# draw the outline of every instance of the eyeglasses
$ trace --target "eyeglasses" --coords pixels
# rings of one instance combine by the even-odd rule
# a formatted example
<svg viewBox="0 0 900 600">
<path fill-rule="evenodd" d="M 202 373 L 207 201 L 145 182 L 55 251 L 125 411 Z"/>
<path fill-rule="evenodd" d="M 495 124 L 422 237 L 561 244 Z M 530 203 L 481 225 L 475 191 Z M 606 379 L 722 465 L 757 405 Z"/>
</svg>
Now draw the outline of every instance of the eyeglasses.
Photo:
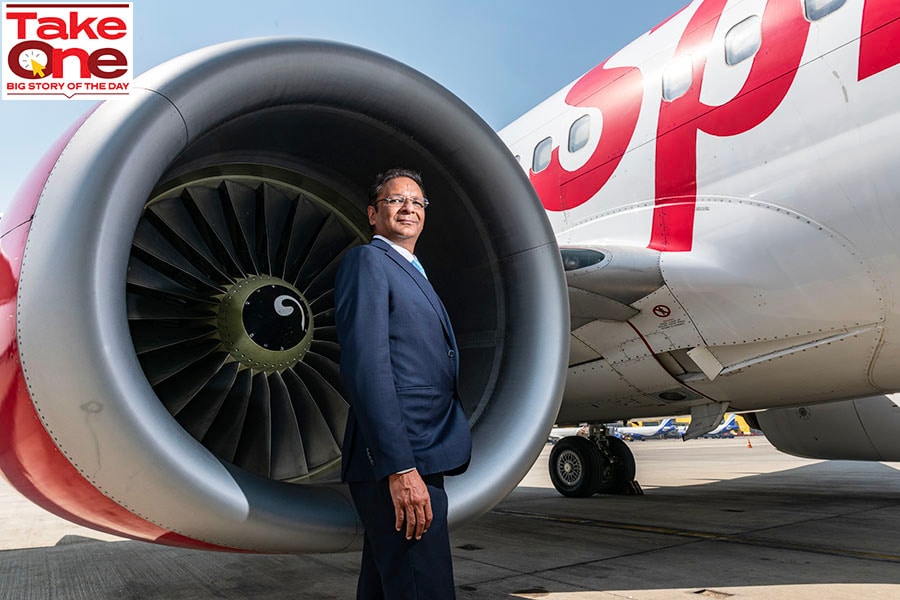
<svg viewBox="0 0 900 600">
<path fill-rule="evenodd" d="M 426 198 L 412 198 L 400 196 L 393 196 L 375 201 L 376 206 L 379 202 L 383 202 L 389 206 L 397 208 L 405 206 L 407 202 L 411 203 L 415 209 L 424 210 L 429 204 L 429 200 Z"/>
</svg>

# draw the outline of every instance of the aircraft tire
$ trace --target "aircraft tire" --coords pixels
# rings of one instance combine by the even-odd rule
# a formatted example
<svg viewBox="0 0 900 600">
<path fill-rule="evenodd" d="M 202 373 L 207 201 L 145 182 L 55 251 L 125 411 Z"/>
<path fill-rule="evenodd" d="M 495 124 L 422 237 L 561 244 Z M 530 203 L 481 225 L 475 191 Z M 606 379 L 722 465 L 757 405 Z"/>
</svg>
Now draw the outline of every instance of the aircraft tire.
<svg viewBox="0 0 900 600">
<path fill-rule="evenodd" d="M 562 439 L 554 445 L 550 455 L 549 466 L 550 476 L 554 486 L 560 494 L 569 497 L 588 497 L 597 492 L 597 486 L 600 482 L 601 466 L 601 456 L 595 445 L 589 440 L 583 437 L 575 436 L 569 436 Z"/>
<path fill-rule="evenodd" d="M 596 488 L 596 493 L 605 494 L 619 494 L 623 493 L 628 483 L 634 480 L 636 473 L 636 466 L 634 456 L 627 444 L 622 440 L 614 436 L 607 436 L 608 448 L 614 460 L 610 461 L 604 456 L 597 447 L 592 444 L 596 454 L 599 465 Z"/>
</svg>

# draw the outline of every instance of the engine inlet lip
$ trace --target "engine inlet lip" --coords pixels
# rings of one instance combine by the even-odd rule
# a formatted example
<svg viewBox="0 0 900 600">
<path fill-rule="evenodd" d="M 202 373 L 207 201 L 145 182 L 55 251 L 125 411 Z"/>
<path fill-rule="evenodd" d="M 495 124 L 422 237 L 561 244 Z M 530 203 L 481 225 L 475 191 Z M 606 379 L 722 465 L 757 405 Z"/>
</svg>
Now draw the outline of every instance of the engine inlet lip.
<svg viewBox="0 0 900 600">
<path fill-rule="evenodd" d="M 154 188 L 187 148 L 208 132 L 244 114 L 278 106 L 326 105 L 373 121 L 392 125 L 397 148 L 423 147 L 456 189 L 479 191 L 469 209 L 490 237 L 493 254 L 483 268 L 499 283 L 495 329 L 497 377 L 489 403 L 473 429 L 473 443 L 479 453 L 467 473 L 448 483 L 451 526 L 471 520 L 501 500 L 534 463 L 559 408 L 568 356 L 568 307 L 559 249 L 536 194 L 509 151 L 490 128 L 452 94 L 412 69 L 370 52 L 337 44 L 289 39 L 232 41 L 171 60 L 136 79 L 130 98 L 103 104 L 80 128 L 54 166 L 34 214 L 22 259 L 17 308 L 18 347 L 30 399 L 51 439 L 83 479 L 135 518 L 174 534 L 226 547 L 273 552 L 321 552 L 342 550 L 361 543 L 361 529 L 345 489 L 340 486 L 300 486 L 271 481 L 223 463 L 174 422 L 144 376 L 128 329 L 126 287 L 128 254 L 140 216 Z M 74 290 L 64 310 L 47 311 L 45 306 L 62 289 Z M 140 539 L 151 539 L 139 525 L 122 531 Z M 92 398 L 89 413 L 71 398 Z M 86 520 L 105 527 L 103 515 Z"/>
</svg>

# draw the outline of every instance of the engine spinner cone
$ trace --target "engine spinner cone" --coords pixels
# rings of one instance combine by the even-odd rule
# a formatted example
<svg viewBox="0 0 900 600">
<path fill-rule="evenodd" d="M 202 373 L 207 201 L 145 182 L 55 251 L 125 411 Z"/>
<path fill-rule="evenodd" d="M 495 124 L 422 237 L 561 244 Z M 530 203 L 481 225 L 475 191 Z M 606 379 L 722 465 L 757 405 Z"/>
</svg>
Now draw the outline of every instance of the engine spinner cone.
<svg viewBox="0 0 900 600">
<path fill-rule="evenodd" d="M 248 368 L 269 373 L 291 368 L 301 360 L 311 346 L 314 328 L 312 311 L 307 300 L 298 289 L 279 278 L 263 275 L 252 275 L 238 281 L 228 289 L 219 306 L 217 325 L 224 347 L 235 360 Z"/>
</svg>

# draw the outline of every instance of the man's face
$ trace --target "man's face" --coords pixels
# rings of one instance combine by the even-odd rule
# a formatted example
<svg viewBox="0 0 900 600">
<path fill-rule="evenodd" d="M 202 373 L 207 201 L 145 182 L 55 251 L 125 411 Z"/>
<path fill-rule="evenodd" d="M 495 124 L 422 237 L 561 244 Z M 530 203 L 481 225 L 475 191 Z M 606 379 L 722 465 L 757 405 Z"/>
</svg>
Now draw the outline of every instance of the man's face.
<svg viewBox="0 0 900 600">
<path fill-rule="evenodd" d="M 421 233 L 424 225 L 425 215 L 425 210 L 417 208 L 412 203 L 408 201 L 399 206 L 392 206 L 384 202 L 377 201 L 375 206 L 368 206 L 369 223 L 373 226 L 375 234 L 381 235 L 413 253 L 416 241 Z M 391 197 L 396 198 L 401 197 L 420 200 L 424 197 L 421 190 L 413 180 L 406 177 L 397 177 L 387 182 L 383 187 L 379 196 L 378 200 Z"/>
</svg>

